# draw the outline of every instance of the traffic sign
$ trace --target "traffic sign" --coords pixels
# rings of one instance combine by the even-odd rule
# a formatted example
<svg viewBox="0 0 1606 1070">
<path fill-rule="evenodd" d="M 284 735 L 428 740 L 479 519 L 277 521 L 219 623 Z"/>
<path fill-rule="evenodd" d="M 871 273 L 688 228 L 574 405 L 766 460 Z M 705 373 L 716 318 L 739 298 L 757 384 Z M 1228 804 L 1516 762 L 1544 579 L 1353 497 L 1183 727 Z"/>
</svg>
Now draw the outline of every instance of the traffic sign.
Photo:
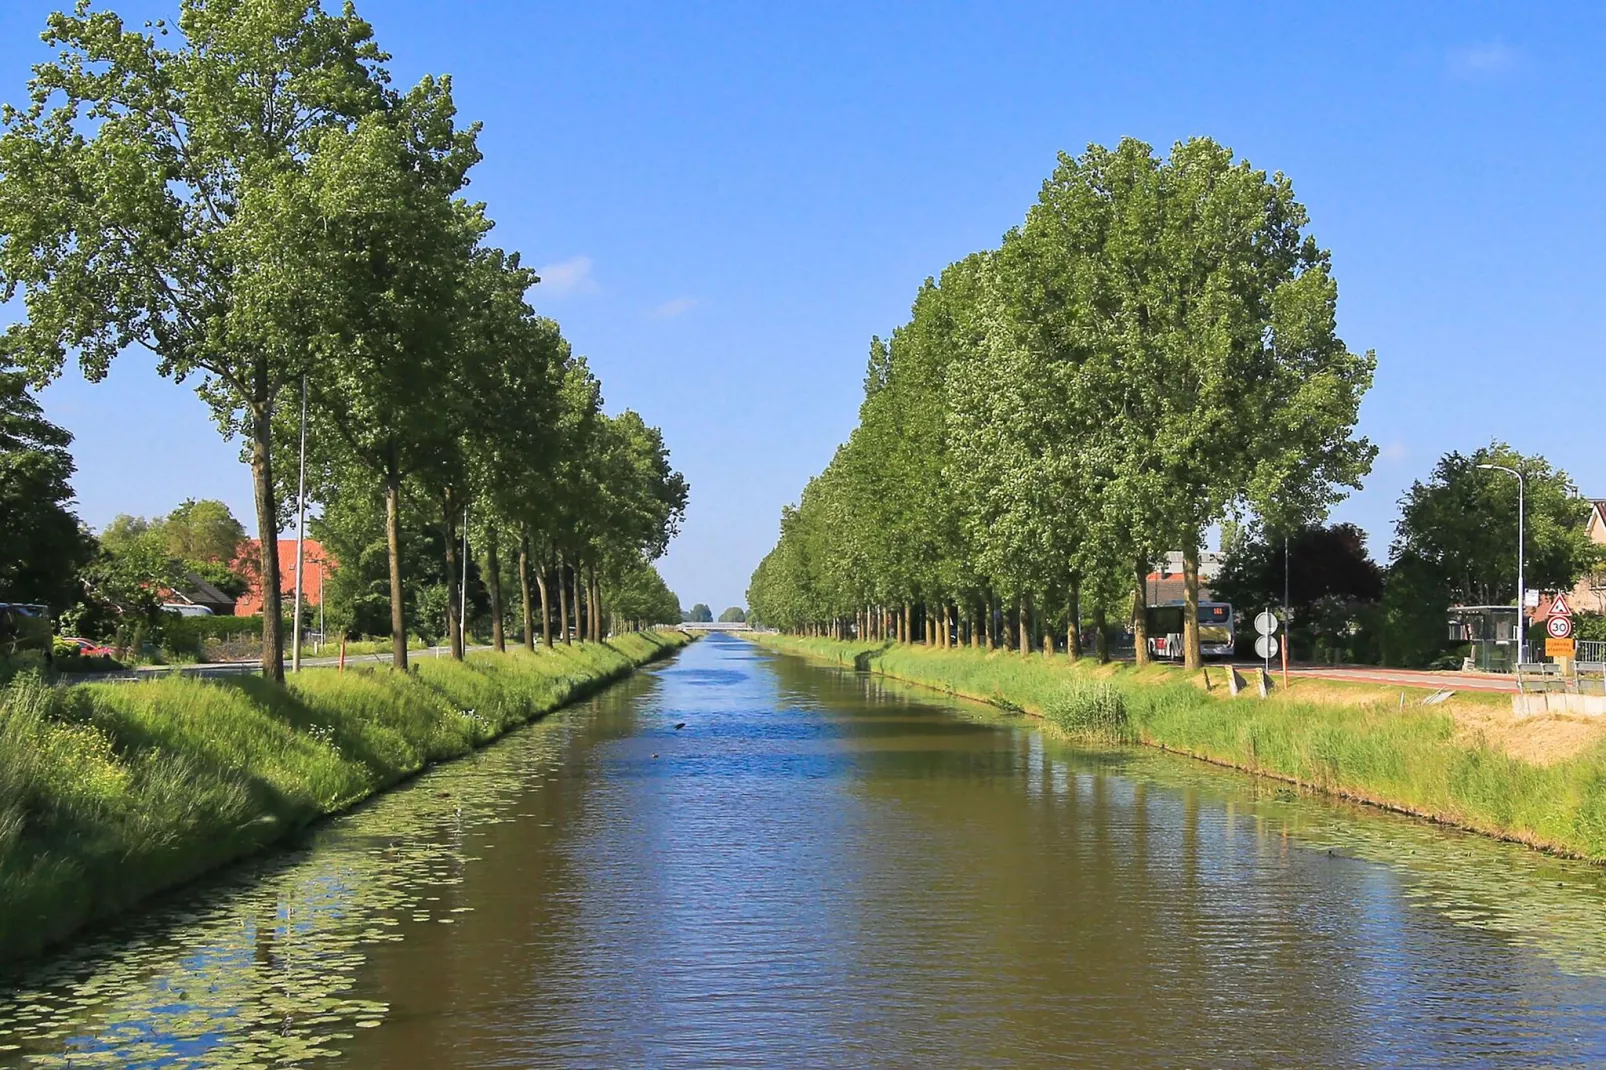
<svg viewBox="0 0 1606 1070">
<path fill-rule="evenodd" d="M 1564 594 L 1558 593 L 1550 605 L 1548 616 L 1552 618 L 1569 618 L 1573 617 L 1573 612 Z"/>
<path fill-rule="evenodd" d="M 1555 639 L 1571 639 L 1573 632 L 1573 619 L 1569 616 L 1553 616 L 1547 619 L 1546 628 L 1548 637 Z"/>
<path fill-rule="evenodd" d="M 1277 655 L 1279 648 L 1278 640 L 1270 635 L 1263 634 L 1256 638 L 1254 649 L 1257 655 L 1264 659 L 1270 659 Z"/>
<path fill-rule="evenodd" d="M 1255 619 L 1255 626 L 1258 633 L 1264 637 L 1273 635 L 1277 632 L 1279 624 L 1277 617 L 1269 611 L 1262 611 Z"/>
<path fill-rule="evenodd" d="M 1575 641 L 1570 638 L 1561 638 L 1547 637 L 1545 647 L 1546 656 L 1553 658 L 1573 658 L 1575 654 Z"/>
</svg>

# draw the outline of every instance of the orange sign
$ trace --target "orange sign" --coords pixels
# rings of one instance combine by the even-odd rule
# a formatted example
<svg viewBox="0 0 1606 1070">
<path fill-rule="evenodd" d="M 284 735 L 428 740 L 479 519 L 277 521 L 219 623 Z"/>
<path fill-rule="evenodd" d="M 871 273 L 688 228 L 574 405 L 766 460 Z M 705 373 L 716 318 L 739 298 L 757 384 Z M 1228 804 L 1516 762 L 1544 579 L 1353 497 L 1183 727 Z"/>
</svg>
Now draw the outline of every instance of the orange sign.
<svg viewBox="0 0 1606 1070">
<path fill-rule="evenodd" d="M 1575 641 L 1570 638 L 1562 639 L 1547 637 L 1545 643 L 1545 652 L 1547 657 L 1556 658 L 1573 658 L 1575 654 Z"/>
</svg>

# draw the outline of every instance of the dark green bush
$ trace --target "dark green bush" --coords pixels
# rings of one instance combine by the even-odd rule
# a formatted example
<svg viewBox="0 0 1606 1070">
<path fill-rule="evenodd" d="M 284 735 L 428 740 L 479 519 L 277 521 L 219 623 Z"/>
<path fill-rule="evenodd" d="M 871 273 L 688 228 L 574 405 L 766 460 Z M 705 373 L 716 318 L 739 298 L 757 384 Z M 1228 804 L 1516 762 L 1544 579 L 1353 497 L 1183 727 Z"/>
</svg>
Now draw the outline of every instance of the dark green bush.
<svg viewBox="0 0 1606 1070">
<path fill-rule="evenodd" d="M 164 613 L 160 627 L 162 652 L 169 658 L 201 658 L 206 640 L 227 640 L 260 635 L 262 624 L 262 616 L 180 616 L 175 613 Z M 284 625 L 285 633 L 288 637 L 291 623 L 287 618 Z"/>
</svg>

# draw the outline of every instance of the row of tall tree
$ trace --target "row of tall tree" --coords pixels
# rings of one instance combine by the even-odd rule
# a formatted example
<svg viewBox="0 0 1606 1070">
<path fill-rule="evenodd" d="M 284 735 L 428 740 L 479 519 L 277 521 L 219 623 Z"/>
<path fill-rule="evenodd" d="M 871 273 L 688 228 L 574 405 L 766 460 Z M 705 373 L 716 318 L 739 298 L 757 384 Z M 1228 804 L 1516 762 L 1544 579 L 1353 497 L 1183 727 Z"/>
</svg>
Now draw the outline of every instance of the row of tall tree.
<svg viewBox="0 0 1606 1070">
<path fill-rule="evenodd" d="M 872 342 L 858 426 L 795 506 L 783 510 L 780 541 L 755 571 L 748 596 L 754 618 L 788 629 L 856 631 L 864 635 L 1040 648 L 1062 629 L 1068 653 L 1079 657 L 1084 616 L 1101 638 L 1112 619 L 1130 618 L 1140 660 L 1146 659 L 1144 578 L 1160 554 L 1181 549 L 1187 583 L 1186 661 L 1199 664 L 1198 559 L 1206 530 L 1229 518 L 1282 531 L 1314 522 L 1368 471 L 1376 449 L 1355 433 L 1358 406 L 1373 377 L 1375 359 L 1350 352 L 1336 333 L 1337 286 L 1288 179 L 1253 167 L 1208 138 L 1177 143 L 1167 156 L 1134 139 L 1061 158 L 1023 221 L 994 249 L 966 256 L 920 286 L 908 323 Z"/>
<path fill-rule="evenodd" d="M 149 351 L 163 376 L 195 382 L 225 436 L 241 436 L 252 471 L 263 591 L 263 664 L 269 677 L 283 678 L 281 576 L 276 534 L 291 515 L 305 409 L 312 495 L 337 513 L 349 499 L 383 501 L 394 663 L 405 668 L 407 653 L 401 517 L 407 500 L 430 503 L 441 531 L 452 649 L 461 657 L 459 530 L 465 516 L 487 554 L 516 556 L 525 609 L 524 642 L 535 642 L 529 584 L 571 591 L 591 609 L 586 631 L 599 633 L 602 578 L 631 572 L 663 551 L 685 507 L 686 482 L 671 469 L 661 435 L 632 412 L 605 416 L 599 382 L 550 320 L 537 316 L 525 296 L 538 279 L 515 254 L 490 245 L 486 208 L 463 195 L 478 152 L 478 126 L 458 123 L 450 79 L 427 77 L 409 89 L 394 88 L 371 28 L 349 4 L 331 14 L 316 0 L 182 0 L 177 21 L 130 28 L 117 14 L 84 6 L 50 16 L 43 38 L 59 55 L 35 68 L 26 106 L 6 109 L 0 144 L 0 281 L 6 301 L 21 296 L 25 317 L 6 331 L 2 358 L 40 385 L 54 378 L 73 354 L 92 381 L 129 348 Z"/>
</svg>

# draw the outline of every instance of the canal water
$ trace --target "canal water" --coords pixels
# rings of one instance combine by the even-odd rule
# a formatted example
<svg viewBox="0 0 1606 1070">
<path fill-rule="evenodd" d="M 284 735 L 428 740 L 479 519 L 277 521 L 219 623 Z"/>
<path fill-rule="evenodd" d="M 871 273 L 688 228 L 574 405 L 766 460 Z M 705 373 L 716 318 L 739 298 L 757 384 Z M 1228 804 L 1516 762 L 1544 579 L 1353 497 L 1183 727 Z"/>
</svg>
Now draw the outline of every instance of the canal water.
<svg viewBox="0 0 1606 1070">
<path fill-rule="evenodd" d="M 599 696 L 320 827 L 302 844 L 175 896 L 150 913 L 0 985 L 0 1067 L 645 1067 L 1478 1066 L 1606 1064 L 1606 887 L 1600 870 L 1388 815 L 1296 795 L 1284 788 L 1149 751 L 1087 751 L 1045 738 L 1032 721 L 765 652 L 740 639 L 714 636 Z"/>
</svg>

